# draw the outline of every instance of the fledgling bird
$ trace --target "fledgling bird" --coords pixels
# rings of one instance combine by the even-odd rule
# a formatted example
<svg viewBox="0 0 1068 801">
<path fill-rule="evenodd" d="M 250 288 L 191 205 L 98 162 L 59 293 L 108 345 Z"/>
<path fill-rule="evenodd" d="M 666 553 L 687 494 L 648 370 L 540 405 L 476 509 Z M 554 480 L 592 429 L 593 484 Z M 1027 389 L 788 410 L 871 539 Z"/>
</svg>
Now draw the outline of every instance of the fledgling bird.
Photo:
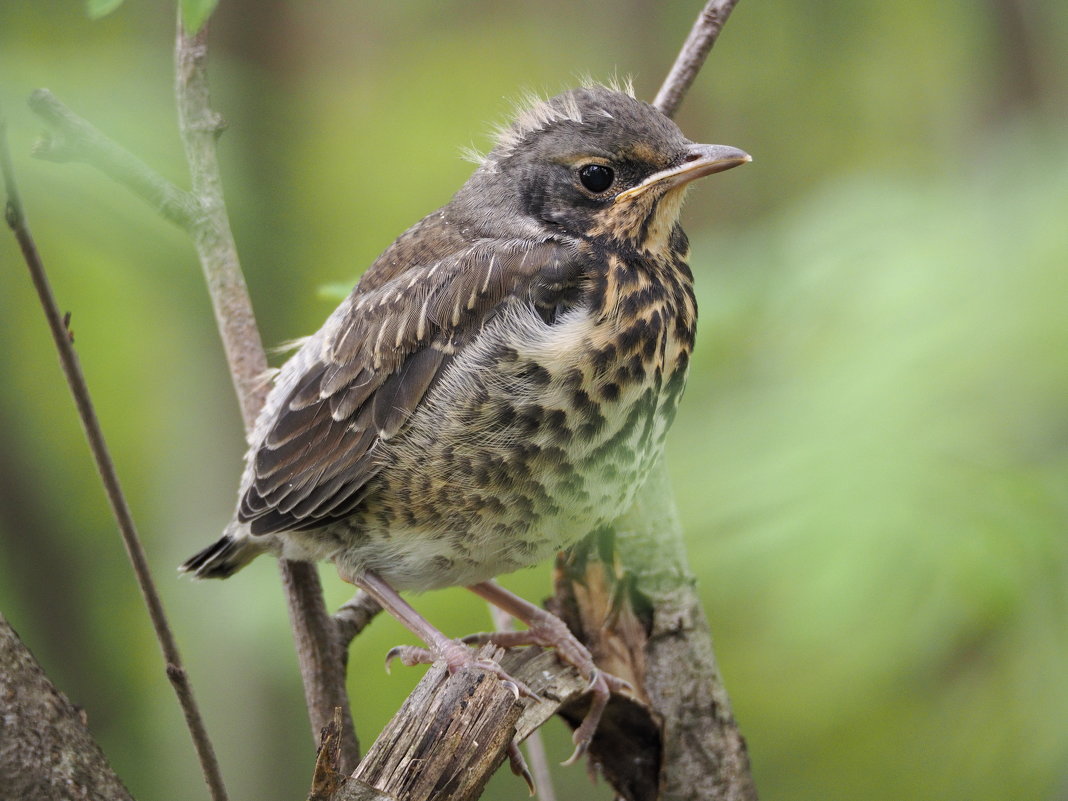
<svg viewBox="0 0 1068 801">
<path fill-rule="evenodd" d="M 497 666 L 476 661 L 469 648 L 434 629 L 397 592 L 464 585 L 527 623 L 529 631 L 500 637 L 501 644 L 548 643 L 592 681 L 591 711 L 574 735 L 579 754 L 588 744 L 610 692 L 624 683 L 597 671 L 588 652 L 556 617 L 494 585 L 492 577 L 543 561 L 621 514 L 658 460 L 686 380 L 697 315 L 686 239 L 678 217 L 690 181 L 746 163 L 751 157 L 733 147 L 694 144 L 665 115 L 623 90 L 588 85 L 530 105 L 499 133 L 497 144 L 447 205 L 415 224 L 382 253 L 319 331 L 306 339 L 279 371 L 251 437 L 238 508 L 223 537 L 181 565 L 197 577 L 227 577 L 267 550 L 291 559 L 332 560 L 342 577 L 366 590 L 424 641 L 428 649 L 394 649 L 406 663 L 444 658 L 452 670 L 471 663 L 509 679 Z"/>
</svg>

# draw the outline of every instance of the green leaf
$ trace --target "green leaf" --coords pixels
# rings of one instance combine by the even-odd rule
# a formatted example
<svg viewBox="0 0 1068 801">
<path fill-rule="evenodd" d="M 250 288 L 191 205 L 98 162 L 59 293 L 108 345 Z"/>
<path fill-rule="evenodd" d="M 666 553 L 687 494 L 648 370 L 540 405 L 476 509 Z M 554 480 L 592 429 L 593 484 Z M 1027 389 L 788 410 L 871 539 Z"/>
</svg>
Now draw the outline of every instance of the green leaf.
<svg viewBox="0 0 1068 801">
<path fill-rule="evenodd" d="M 115 11 L 118 7 L 122 5 L 123 0 L 87 0 L 86 4 L 88 16 L 92 19 L 99 19 Z"/>
<path fill-rule="evenodd" d="M 213 12 L 219 0 L 180 0 L 183 27 L 189 35 L 197 33 Z"/>
</svg>

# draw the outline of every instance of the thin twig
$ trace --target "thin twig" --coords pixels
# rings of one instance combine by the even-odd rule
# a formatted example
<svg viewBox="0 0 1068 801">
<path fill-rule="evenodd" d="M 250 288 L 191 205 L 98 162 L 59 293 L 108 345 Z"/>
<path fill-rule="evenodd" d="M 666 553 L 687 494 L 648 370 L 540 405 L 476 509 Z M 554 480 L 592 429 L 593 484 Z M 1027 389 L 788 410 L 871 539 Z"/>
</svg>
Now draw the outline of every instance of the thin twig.
<svg viewBox="0 0 1068 801">
<path fill-rule="evenodd" d="M 148 562 L 106 444 L 72 340 L 55 299 L 42 261 L 27 224 L 18 192 L 6 137 L 6 122 L 0 118 L 0 162 L 7 194 L 6 220 L 17 240 L 30 273 L 59 354 L 61 366 L 74 399 L 93 456 L 149 614 L 166 663 L 166 672 L 180 703 L 214 801 L 226 801 L 227 796 L 215 754 L 193 695 L 192 689 L 148 566 Z"/>
<path fill-rule="evenodd" d="M 709 0 L 698 16 L 666 79 L 657 94 L 652 105 L 669 117 L 673 117 L 687 92 L 697 76 L 728 17 L 738 0 Z"/>
<path fill-rule="evenodd" d="M 106 136 L 90 123 L 73 112 L 62 103 L 47 89 L 37 89 L 28 99 L 29 106 L 52 130 L 52 134 L 46 134 L 35 144 L 33 152 L 36 157 L 57 162 L 83 162 L 97 167 L 124 185 L 151 205 L 166 219 L 189 231 L 198 213 L 197 203 L 190 193 L 176 186 L 128 151 Z"/>
<path fill-rule="evenodd" d="M 215 142 L 223 127 L 221 117 L 211 109 L 207 76 L 207 23 L 194 35 L 187 35 L 179 17 L 176 39 L 176 95 L 181 133 L 191 174 L 192 192 L 204 211 L 191 232 L 204 272 L 247 431 L 251 431 L 269 389 L 263 377 L 268 365 L 227 217 Z M 360 759 L 345 682 L 345 660 L 335 624 L 326 607 L 316 565 L 279 559 L 279 563 L 304 687 L 313 740 L 318 744 L 320 731 L 332 721 L 335 708 L 341 707 L 344 725 L 341 745 L 343 770 L 351 770 Z"/>
<path fill-rule="evenodd" d="M 204 212 L 190 231 L 205 275 L 232 377 L 239 400 L 246 430 L 252 430 L 267 393 L 268 386 L 264 378 L 268 365 L 230 227 L 224 199 L 216 146 L 217 139 L 224 127 L 222 118 L 211 109 L 206 71 L 207 43 L 207 25 L 195 36 L 186 36 L 179 20 L 176 49 L 176 95 L 181 136 L 190 170 L 192 194 Z"/>
</svg>

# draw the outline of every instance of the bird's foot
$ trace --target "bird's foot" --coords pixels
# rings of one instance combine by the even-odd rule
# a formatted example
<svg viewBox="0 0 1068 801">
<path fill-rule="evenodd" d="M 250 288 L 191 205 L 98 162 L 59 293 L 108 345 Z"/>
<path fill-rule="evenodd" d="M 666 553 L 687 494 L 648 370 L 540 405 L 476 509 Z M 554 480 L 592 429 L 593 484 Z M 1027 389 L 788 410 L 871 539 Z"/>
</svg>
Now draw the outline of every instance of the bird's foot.
<svg viewBox="0 0 1068 801">
<path fill-rule="evenodd" d="M 523 697 L 540 700 L 539 696 L 522 681 L 513 677 L 498 664 L 491 659 L 477 658 L 472 650 L 460 641 L 446 639 L 429 648 L 405 645 L 392 647 L 386 656 L 386 669 L 388 673 L 392 659 L 400 659 L 401 663 L 407 666 L 422 664 L 431 664 L 438 661 L 444 662 L 450 675 L 464 668 L 481 670 L 496 676 L 506 688 L 512 692 L 517 700 Z"/>
<path fill-rule="evenodd" d="M 573 734 L 574 752 L 564 765 L 572 765 L 586 753 L 612 692 L 633 689 L 629 682 L 597 668 L 590 652 L 574 635 L 560 618 L 544 610 L 534 607 L 538 611 L 525 621 L 529 627 L 525 631 L 481 633 L 463 638 L 463 642 L 471 644 L 491 643 L 506 648 L 532 645 L 554 648 L 562 661 L 574 667 L 588 683 L 587 691 L 591 693 L 590 708 L 582 722 Z"/>
</svg>

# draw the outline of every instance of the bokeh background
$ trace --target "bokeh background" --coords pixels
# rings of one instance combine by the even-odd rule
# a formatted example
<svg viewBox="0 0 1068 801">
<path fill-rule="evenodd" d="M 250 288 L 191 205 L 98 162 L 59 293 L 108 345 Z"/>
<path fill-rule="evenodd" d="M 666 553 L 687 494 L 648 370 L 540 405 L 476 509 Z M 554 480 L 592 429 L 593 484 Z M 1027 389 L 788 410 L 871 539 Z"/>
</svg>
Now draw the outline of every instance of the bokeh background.
<svg viewBox="0 0 1068 801">
<path fill-rule="evenodd" d="M 669 443 L 669 466 L 722 666 L 764 799 L 1068 799 L 1068 5 L 1038 0 L 867 3 L 746 0 L 739 5 L 677 119 L 692 139 L 739 145 L 756 156 L 753 165 L 702 181 L 686 208 L 702 321 L 690 389 Z M 265 558 L 228 582 L 197 584 L 175 578 L 175 565 L 218 535 L 232 508 L 243 448 L 240 421 L 193 250 L 181 233 L 90 167 L 35 162 L 28 153 L 39 128 L 23 98 L 43 85 L 176 182 L 186 182 L 171 93 L 172 9 L 133 0 L 98 22 L 71 0 L 0 3 L 0 89 L 28 213 L 63 308 L 70 310 L 81 359 L 235 799 L 303 799 L 314 759 L 276 566 Z M 231 124 L 220 145 L 230 212 L 265 341 L 272 345 L 313 331 L 367 264 L 406 226 L 446 201 L 472 168 L 457 155 L 467 144 L 482 148 L 523 90 L 557 92 L 583 75 L 633 74 L 640 97 L 652 98 L 701 4 L 697 2 L 383 2 L 222 0 L 211 37 L 214 102 Z M 8 235 L 0 247 L 0 609 L 87 718 L 116 769 L 138 798 L 201 799 L 207 795 L 23 265 Z M 386 648 L 410 637 L 382 618 L 354 646 L 349 679 L 360 736 L 367 745 L 416 681 L 419 670 L 381 671 Z M 417 606 L 456 635 L 488 625 L 482 602 L 456 589 L 419 596 Z M 609 799 L 575 767 L 556 772 L 560 798 Z M 547 566 L 507 578 L 508 585 L 536 599 L 549 593 Z M 517 780 L 498 776 L 486 798 L 525 797 Z M 554 762 L 568 753 L 560 725 L 546 730 Z M 331 604 L 344 602 L 348 589 L 324 568 Z"/>
</svg>

